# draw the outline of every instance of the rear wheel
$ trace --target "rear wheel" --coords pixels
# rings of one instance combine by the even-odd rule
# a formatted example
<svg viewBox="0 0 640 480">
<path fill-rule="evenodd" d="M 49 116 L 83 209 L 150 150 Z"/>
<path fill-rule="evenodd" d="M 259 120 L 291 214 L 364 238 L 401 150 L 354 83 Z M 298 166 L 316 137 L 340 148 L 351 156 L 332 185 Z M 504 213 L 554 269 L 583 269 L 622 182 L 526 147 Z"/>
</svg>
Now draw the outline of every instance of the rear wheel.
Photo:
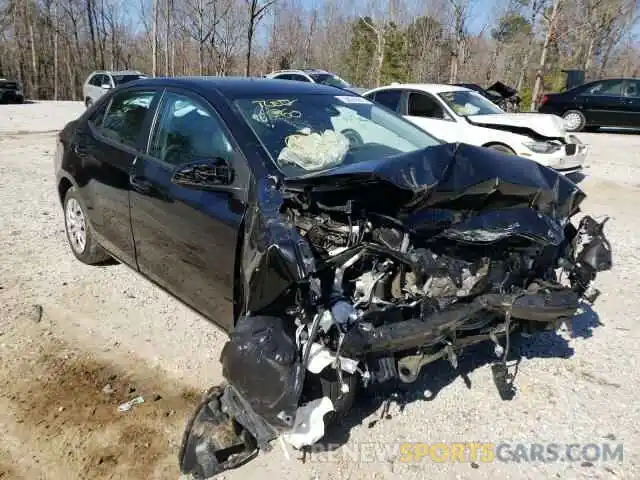
<svg viewBox="0 0 640 480">
<path fill-rule="evenodd" d="M 508 146 L 500 144 L 490 144 L 485 147 L 508 155 L 516 155 L 515 151 L 508 147 Z"/>
<path fill-rule="evenodd" d="M 586 122 L 586 118 L 584 117 L 583 113 L 578 110 L 568 110 L 563 114 L 562 118 L 564 119 L 565 129 L 570 132 L 577 132 L 581 131 L 584 127 Z"/>
<path fill-rule="evenodd" d="M 73 186 L 66 192 L 63 205 L 65 221 L 65 228 L 69 244 L 75 257 L 82 262 L 89 265 L 94 265 L 102 263 L 110 259 L 110 255 L 100 246 L 96 240 L 86 212 L 86 206 Z"/>
</svg>

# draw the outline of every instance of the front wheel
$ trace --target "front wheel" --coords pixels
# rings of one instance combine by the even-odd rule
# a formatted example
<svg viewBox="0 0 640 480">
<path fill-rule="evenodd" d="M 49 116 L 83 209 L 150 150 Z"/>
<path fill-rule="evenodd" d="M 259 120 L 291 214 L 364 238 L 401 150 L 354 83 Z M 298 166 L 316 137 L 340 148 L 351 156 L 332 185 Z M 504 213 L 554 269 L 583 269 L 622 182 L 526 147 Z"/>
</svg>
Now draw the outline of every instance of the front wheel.
<svg viewBox="0 0 640 480">
<path fill-rule="evenodd" d="M 86 107 L 87 109 L 91 107 L 93 103 L 92 99 L 91 98 L 87 98 L 85 102 Z"/>
<path fill-rule="evenodd" d="M 565 129 L 569 132 L 577 132 L 581 131 L 584 127 L 586 123 L 586 119 L 581 111 L 577 110 L 570 110 L 565 112 L 562 117 L 564 121 L 565 125 Z"/>
<path fill-rule="evenodd" d="M 87 212 L 84 203 L 78 194 L 75 188 L 70 188 L 67 192 L 64 199 L 63 207 L 65 222 L 65 228 L 68 242 L 75 257 L 82 262 L 89 265 L 94 265 L 102 263 L 110 259 L 110 255 L 102 248 L 96 240 L 86 212 Z"/>
</svg>

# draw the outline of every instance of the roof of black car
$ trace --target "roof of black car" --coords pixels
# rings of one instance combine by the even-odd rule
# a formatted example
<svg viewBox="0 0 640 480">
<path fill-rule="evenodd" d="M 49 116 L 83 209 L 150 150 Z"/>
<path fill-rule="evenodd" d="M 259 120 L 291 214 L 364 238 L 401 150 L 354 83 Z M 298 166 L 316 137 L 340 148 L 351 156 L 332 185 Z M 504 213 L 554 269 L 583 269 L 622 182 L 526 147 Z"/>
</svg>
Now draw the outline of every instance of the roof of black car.
<svg viewBox="0 0 640 480">
<path fill-rule="evenodd" d="M 135 81 L 135 85 L 157 85 L 189 88 L 204 93 L 213 89 L 228 97 L 239 97 L 257 95 L 269 95 L 286 94 L 290 95 L 307 94 L 342 95 L 354 95 L 353 93 L 334 87 L 312 83 L 254 77 L 206 77 L 163 77 L 142 79 Z"/>
</svg>

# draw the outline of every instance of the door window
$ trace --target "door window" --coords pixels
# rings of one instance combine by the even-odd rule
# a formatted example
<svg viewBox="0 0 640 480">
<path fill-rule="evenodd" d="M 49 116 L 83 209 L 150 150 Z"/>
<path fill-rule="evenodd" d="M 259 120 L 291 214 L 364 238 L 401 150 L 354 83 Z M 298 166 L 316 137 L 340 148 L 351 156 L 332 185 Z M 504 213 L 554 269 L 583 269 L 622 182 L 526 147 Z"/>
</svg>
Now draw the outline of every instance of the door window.
<svg viewBox="0 0 640 480">
<path fill-rule="evenodd" d="M 382 105 L 394 111 L 397 111 L 402 93 L 401 90 L 385 90 L 383 91 L 379 91 L 373 94 L 373 98 L 370 96 L 366 97 L 371 99 L 377 103 Z"/>
<path fill-rule="evenodd" d="M 421 93 L 410 93 L 408 104 L 408 115 L 413 116 L 440 119 L 445 119 L 445 113 L 442 105 L 429 95 Z"/>
<path fill-rule="evenodd" d="M 115 95 L 99 130 L 103 135 L 127 146 L 135 147 L 139 136 L 143 128 L 145 119 L 148 112 L 155 93 L 148 91 L 128 91 Z"/>
<path fill-rule="evenodd" d="M 103 122 L 107 108 L 110 102 L 102 102 L 102 103 L 90 117 L 89 116 L 88 122 L 95 128 L 99 129 L 103 126 Z"/>
<path fill-rule="evenodd" d="M 291 77 L 292 80 L 306 82 L 310 82 L 310 80 L 306 77 L 302 75 L 296 74 L 292 74 Z"/>
<path fill-rule="evenodd" d="M 309 81 L 305 76 L 297 74 L 284 74 L 274 77 L 278 79 L 291 80 L 309 82 Z"/>
<path fill-rule="evenodd" d="M 607 96 L 618 96 L 622 95 L 623 80 L 605 80 L 607 81 L 598 82 L 589 88 L 583 93 L 588 95 Z"/>
<path fill-rule="evenodd" d="M 163 100 L 157 125 L 153 135 L 149 150 L 149 154 L 163 162 L 176 165 L 198 160 L 214 160 L 220 158 L 231 162 L 233 154 L 233 148 L 218 118 L 206 107 L 197 101 L 187 96 L 170 92 L 166 94 Z"/>
<path fill-rule="evenodd" d="M 640 81 L 636 80 L 628 80 L 625 85 L 623 93 L 625 97 L 640 98 Z"/>
</svg>

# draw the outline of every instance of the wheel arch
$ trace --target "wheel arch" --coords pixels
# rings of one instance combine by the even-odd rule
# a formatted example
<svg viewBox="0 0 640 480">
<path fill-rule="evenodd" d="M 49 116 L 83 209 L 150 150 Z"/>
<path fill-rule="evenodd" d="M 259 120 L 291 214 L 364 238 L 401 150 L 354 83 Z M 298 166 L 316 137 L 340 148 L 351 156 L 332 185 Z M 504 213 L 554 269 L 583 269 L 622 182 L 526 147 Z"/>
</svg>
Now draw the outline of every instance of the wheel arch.
<svg viewBox="0 0 640 480">
<path fill-rule="evenodd" d="M 507 148 L 512 151 L 514 155 L 516 154 L 515 150 L 509 145 L 503 142 L 497 141 L 489 141 L 482 145 L 482 147 L 487 148 L 489 148 L 493 146 L 499 146 Z"/>
<path fill-rule="evenodd" d="M 70 189 L 74 186 L 74 184 L 68 177 L 64 176 L 59 179 L 57 190 L 58 189 L 59 198 L 61 205 L 64 201 L 64 199 L 67 192 Z"/>
</svg>

